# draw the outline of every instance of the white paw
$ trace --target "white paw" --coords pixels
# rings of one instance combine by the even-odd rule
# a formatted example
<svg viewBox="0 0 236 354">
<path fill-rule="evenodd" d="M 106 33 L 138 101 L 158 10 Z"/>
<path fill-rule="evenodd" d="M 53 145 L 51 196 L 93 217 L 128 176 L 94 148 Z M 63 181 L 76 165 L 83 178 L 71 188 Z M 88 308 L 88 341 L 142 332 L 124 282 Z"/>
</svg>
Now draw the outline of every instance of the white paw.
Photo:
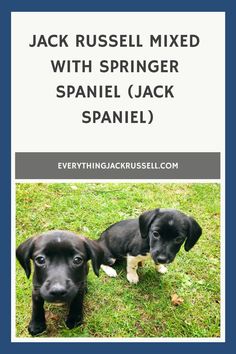
<svg viewBox="0 0 236 354">
<path fill-rule="evenodd" d="M 137 284 L 139 280 L 138 274 L 137 276 L 137 273 L 127 273 L 127 280 L 130 282 L 128 283 Z"/>
<path fill-rule="evenodd" d="M 117 273 L 116 270 L 111 267 L 105 265 L 101 265 L 101 269 L 110 277 L 117 277 Z"/>
<path fill-rule="evenodd" d="M 155 266 L 157 267 L 156 268 L 159 273 L 164 274 L 168 271 L 167 266 L 166 268 L 163 264 L 159 264 Z"/>
</svg>

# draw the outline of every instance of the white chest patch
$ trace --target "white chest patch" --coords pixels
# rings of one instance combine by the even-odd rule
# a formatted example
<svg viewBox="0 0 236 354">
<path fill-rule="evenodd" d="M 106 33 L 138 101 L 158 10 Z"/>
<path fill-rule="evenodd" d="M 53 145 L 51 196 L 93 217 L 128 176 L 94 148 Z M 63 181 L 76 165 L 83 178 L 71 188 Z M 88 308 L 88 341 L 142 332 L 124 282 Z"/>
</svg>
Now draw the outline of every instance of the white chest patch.
<svg viewBox="0 0 236 354">
<path fill-rule="evenodd" d="M 150 253 L 146 253 L 148 254 L 144 255 L 130 256 L 128 253 L 127 258 L 128 258 L 132 261 L 130 262 L 137 263 L 138 263 L 147 259 L 150 258 Z"/>
<path fill-rule="evenodd" d="M 132 256 L 128 254 L 127 257 L 127 270 L 128 272 L 132 272 L 132 271 L 137 269 L 138 267 L 138 263 L 144 261 L 151 256 L 150 255 L 148 252 L 146 255 L 142 255 Z"/>
</svg>

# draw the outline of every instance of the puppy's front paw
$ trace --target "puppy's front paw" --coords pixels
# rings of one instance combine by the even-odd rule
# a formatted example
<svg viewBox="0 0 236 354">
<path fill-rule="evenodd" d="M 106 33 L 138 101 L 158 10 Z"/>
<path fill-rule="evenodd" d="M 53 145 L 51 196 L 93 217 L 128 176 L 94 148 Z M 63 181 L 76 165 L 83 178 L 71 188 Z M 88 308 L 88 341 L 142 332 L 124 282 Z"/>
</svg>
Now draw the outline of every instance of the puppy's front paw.
<svg viewBox="0 0 236 354">
<path fill-rule="evenodd" d="M 83 318 L 81 315 L 80 317 L 74 318 L 67 318 L 65 322 L 67 327 L 70 329 L 80 326 L 83 322 Z"/>
<path fill-rule="evenodd" d="M 129 283 L 136 284 L 139 282 L 139 278 L 137 273 L 127 273 L 127 281 L 128 279 Z"/>
<path fill-rule="evenodd" d="M 168 271 L 167 266 L 166 268 L 163 264 L 160 264 L 156 265 L 156 267 L 157 271 L 161 274 L 164 274 Z"/>
<path fill-rule="evenodd" d="M 41 333 L 45 331 L 46 329 L 46 323 L 44 322 L 37 322 L 31 321 L 29 324 L 28 329 L 29 333 L 33 336 Z"/>
</svg>

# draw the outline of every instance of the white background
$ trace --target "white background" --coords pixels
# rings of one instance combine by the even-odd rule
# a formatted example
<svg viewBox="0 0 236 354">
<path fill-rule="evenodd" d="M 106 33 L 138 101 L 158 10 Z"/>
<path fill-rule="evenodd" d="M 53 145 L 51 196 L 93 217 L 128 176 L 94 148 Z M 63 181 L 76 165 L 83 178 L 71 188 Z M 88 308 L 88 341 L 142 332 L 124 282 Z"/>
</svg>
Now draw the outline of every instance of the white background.
<svg viewBox="0 0 236 354">
<path fill-rule="evenodd" d="M 12 13 L 12 125 L 13 151 L 31 152 L 90 152 L 95 151 L 164 152 L 223 151 L 224 141 L 224 13 L 200 13 Z M 145 59 L 149 60 L 174 59 L 179 61 L 179 73 L 99 74 L 53 73 L 50 63 L 50 59 L 91 59 L 97 63 L 102 59 Z M 57 99 L 55 87 L 60 84 L 89 85 L 118 85 L 122 94 L 131 83 L 147 85 L 174 84 L 175 99 L 129 99 L 126 94 L 120 99 Z M 68 34 L 70 45 L 76 34 L 139 34 L 146 45 L 142 48 L 76 48 L 74 43 L 67 48 L 43 48 L 29 48 L 33 35 Z M 155 116 L 154 122 L 150 125 L 118 124 L 82 124 L 81 111 L 92 110 L 152 110 Z M 147 44 L 150 34 L 197 34 L 200 38 L 200 45 L 195 48 L 149 48 Z"/>
</svg>

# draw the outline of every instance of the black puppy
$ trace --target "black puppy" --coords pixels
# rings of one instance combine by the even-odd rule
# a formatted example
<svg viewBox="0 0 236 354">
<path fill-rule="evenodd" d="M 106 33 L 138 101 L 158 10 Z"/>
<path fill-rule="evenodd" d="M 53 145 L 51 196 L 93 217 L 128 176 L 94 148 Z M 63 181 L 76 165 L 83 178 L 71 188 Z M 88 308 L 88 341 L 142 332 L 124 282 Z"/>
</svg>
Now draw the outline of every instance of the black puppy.
<svg viewBox="0 0 236 354">
<path fill-rule="evenodd" d="M 96 242 L 68 231 L 51 231 L 28 239 L 17 248 L 16 253 L 17 258 L 24 269 L 27 277 L 29 278 L 31 273 L 31 268 L 30 259 L 32 259 L 34 264 L 33 286 L 32 299 L 32 316 L 28 328 L 30 334 L 35 335 L 44 331 L 46 327 L 44 308 L 44 300 L 53 303 L 67 303 L 69 306 L 69 312 L 66 321 L 66 325 L 70 329 L 80 325 L 83 319 L 83 303 L 84 295 L 87 289 L 86 280 L 87 279 L 88 267 L 87 261 L 91 259 L 94 272 L 98 276 L 103 257 L 103 251 Z"/>
<path fill-rule="evenodd" d="M 164 265 L 173 261 L 182 244 L 185 242 L 184 248 L 187 252 L 193 247 L 201 235 L 202 230 L 196 220 L 179 211 L 172 209 L 157 209 L 145 212 L 137 219 L 124 220 L 112 225 L 100 235 L 98 242 L 102 247 L 104 251 L 104 258 L 102 268 L 109 276 L 113 277 L 118 276 L 116 272 L 111 266 L 119 259 L 127 257 L 127 278 L 130 283 L 137 283 L 139 279 L 137 272 L 138 264 L 147 258 L 150 254 L 157 268 L 157 272 L 164 273 L 168 270 Z"/>
</svg>

